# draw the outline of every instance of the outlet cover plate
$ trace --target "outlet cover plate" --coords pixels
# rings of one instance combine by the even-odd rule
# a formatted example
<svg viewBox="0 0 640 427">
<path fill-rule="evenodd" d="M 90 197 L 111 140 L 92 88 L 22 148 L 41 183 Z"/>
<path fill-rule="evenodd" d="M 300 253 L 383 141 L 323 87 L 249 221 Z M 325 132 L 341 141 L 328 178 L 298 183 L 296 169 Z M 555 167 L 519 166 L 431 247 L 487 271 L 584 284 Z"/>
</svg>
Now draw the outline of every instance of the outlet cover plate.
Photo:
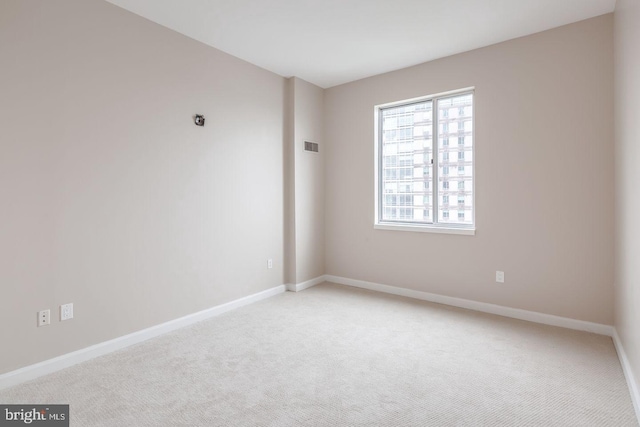
<svg viewBox="0 0 640 427">
<path fill-rule="evenodd" d="M 68 320 L 73 318 L 73 303 L 68 303 L 70 304 L 64 304 L 60 306 L 60 320 L 63 321 Z"/>
<path fill-rule="evenodd" d="M 496 271 L 496 282 L 500 283 L 504 283 L 505 281 L 505 275 L 504 271 Z"/>
</svg>

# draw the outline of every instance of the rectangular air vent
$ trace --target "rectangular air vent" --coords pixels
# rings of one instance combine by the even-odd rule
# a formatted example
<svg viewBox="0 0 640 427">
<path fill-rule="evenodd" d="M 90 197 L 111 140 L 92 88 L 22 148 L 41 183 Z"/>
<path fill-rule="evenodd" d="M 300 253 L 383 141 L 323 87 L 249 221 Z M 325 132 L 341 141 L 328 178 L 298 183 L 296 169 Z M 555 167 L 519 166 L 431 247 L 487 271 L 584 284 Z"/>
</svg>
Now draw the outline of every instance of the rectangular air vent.
<svg viewBox="0 0 640 427">
<path fill-rule="evenodd" d="M 310 141 L 305 141 L 305 151 L 318 152 L 318 143 L 308 142 Z"/>
</svg>

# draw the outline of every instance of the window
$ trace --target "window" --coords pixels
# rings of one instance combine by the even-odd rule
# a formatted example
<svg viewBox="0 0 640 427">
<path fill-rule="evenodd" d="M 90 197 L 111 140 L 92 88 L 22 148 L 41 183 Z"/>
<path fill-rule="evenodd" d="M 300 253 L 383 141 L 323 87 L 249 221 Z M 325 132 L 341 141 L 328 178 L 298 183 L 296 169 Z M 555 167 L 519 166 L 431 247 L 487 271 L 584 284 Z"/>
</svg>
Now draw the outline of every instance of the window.
<svg viewBox="0 0 640 427">
<path fill-rule="evenodd" d="M 472 89 L 376 107 L 377 118 L 376 165 L 376 225 L 379 229 L 388 226 L 403 227 L 423 231 L 436 228 L 442 228 L 452 232 L 474 233 L 460 230 L 474 230 L 474 199 L 473 188 L 474 170 L 473 109 L 474 95 Z M 463 202 L 464 210 L 459 210 L 458 215 L 450 216 L 448 210 L 441 209 L 449 203 L 450 186 L 449 165 L 457 166 L 458 173 L 465 176 L 453 179 L 458 182 L 458 191 L 465 193 L 456 201 Z M 457 137 L 457 160 L 449 164 L 449 139 Z"/>
</svg>

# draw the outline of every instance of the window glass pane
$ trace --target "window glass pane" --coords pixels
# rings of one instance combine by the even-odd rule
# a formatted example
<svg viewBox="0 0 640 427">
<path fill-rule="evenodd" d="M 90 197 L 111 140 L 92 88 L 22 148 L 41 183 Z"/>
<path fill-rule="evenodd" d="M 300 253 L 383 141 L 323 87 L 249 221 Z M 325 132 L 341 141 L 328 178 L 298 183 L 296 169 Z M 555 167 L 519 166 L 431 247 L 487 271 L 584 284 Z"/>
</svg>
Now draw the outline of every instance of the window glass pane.
<svg viewBox="0 0 640 427">
<path fill-rule="evenodd" d="M 382 193 L 380 197 L 381 203 L 381 221 L 391 221 L 429 223 L 433 222 L 433 214 L 431 182 L 433 178 L 432 163 L 433 127 L 432 101 L 418 103 L 382 109 L 381 114 L 382 130 L 380 172 Z"/>
<path fill-rule="evenodd" d="M 472 140 L 473 108 L 473 94 L 463 94 L 437 99 L 438 145 L 438 179 L 441 183 L 438 187 L 438 222 L 450 224 L 472 225 L 473 176 L 472 159 L 473 144 Z M 453 200 L 457 200 L 457 215 L 449 215 L 448 207 Z M 450 166 L 457 167 L 458 176 L 452 177 L 448 174 Z M 458 144 L 453 146 L 443 141 L 457 140 Z"/>
</svg>

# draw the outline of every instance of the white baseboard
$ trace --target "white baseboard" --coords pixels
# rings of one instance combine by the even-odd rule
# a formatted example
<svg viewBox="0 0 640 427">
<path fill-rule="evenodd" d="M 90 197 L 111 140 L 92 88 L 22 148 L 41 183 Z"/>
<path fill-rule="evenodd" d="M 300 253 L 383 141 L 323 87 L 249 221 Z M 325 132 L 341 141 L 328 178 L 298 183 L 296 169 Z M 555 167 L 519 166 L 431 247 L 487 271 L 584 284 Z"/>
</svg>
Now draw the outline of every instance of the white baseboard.
<svg viewBox="0 0 640 427">
<path fill-rule="evenodd" d="M 397 295 L 468 309 L 537 323 L 590 332 L 608 336 L 612 336 L 614 331 L 613 326 L 589 322 L 541 313 L 480 302 L 419 291 L 385 285 L 377 283 L 329 275 L 324 275 L 325 281 Z"/>
<path fill-rule="evenodd" d="M 287 290 L 287 291 L 298 292 L 319 284 L 325 281 L 327 276 L 323 275 L 297 284 L 289 284 L 285 285 Z"/>
<path fill-rule="evenodd" d="M 175 330 L 224 313 L 229 311 L 276 295 L 285 292 L 285 285 L 280 285 L 261 292 L 254 294 L 173 320 L 139 331 L 85 348 L 51 359 L 28 366 L 0 375 L 0 390 L 61 370 L 74 365 L 127 347 Z"/>
<path fill-rule="evenodd" d="M 622 367 L 629 389 L 631 397 L 638 420 L 640 421 L 640 391 L 628 359 L 620 338 L 616 330 L 614 328 L 612 338 Z"/>
</svg>

